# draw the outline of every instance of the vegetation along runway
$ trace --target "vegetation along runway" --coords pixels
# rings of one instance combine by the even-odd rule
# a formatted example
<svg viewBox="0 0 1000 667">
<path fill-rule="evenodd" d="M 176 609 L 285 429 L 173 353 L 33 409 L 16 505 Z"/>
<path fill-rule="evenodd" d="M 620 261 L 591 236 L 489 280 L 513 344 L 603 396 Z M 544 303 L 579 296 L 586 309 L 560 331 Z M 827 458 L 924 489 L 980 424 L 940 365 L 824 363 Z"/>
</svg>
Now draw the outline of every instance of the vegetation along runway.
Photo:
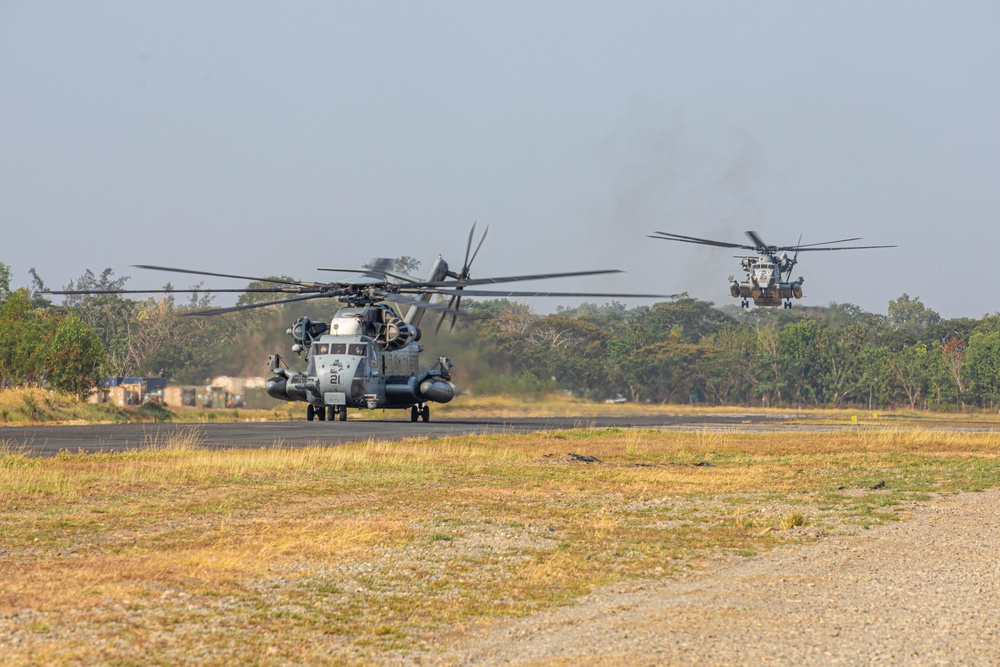
<svg viewBox="0 0 1000 667">
<path fill-rule="evenodd" d="M 273 446 L 294 447 L 341 444 L 374 440 L 395 441 L 412 438 L 436 439 L 457 436 L 504 433 L 508 434 L 588 428 L 657 428 L 689 431 L 708 430 L 745 431 L 791 429 L 815 432 L 860 427 L 841 421 L 835 422 L 802 420 L 789 413 L 726 413 L 722 414 L 662 414 L 619 416 L 529 417 L 501 417 L 450 419 L 425 423 L 389 419 L 340 422 L 275 421 L 269 422 L 118 424 L 21 426 L 0 427 L 0 442 L 9 448 L 35 456 L 52 456 L 62 451 L 95 453 L 154 448 L 178 436 L 194 431 L 201 446 L 209 449 L 256 448 Z M 947 431 L 989 431 L 997 424 L 982 423 L 939 424 L 929 425 Z M 895 428 L 905 425 L 884 423 L 884 427 Z"/>
</svg>

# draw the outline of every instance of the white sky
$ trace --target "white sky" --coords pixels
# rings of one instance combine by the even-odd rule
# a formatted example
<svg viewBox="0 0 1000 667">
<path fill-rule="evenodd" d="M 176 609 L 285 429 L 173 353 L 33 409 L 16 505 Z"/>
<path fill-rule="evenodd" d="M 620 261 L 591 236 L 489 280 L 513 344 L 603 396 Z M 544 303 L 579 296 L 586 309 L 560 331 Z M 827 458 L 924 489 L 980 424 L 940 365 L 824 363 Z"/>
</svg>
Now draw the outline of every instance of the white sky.
<svg viewBox="0 0 1000 667">
<path fill-rule="evenodd" d="M 646 239 L 654 229 L 741 242 L 749 228 L 771 243 L 794 245 L 861 235 L 868 244 L 900 244 L 900 249 L 801 255 L 807 305 L 847 300 L 879 313 L 904 291 L 950 318 L 1000 311 L 1000 295 L 989 274 L 1000 239 L 1000 131 L 1000 4 L 993 2 L 398 2 L 0 2 L 0 260 L 12 266 L 16 285 L 25 285 L 33 265 L 51 287 L 110 265 L 135 288 L 196 282 L 126 268 L 143 263 L 252 275 L 287 274 L 309 280 L 330 279 L 316 267 L 357 265 L 373 256 L 413 255 L 427 264 L 440 252 L 457 267 L 473 220 L 491 227 L 473 276 L 622 267 L 627 275 L 531 284 L 536 289 L 679 292 L 730 304 L 726 278 L 740 269 L 731 252 Z"/>
</svg>

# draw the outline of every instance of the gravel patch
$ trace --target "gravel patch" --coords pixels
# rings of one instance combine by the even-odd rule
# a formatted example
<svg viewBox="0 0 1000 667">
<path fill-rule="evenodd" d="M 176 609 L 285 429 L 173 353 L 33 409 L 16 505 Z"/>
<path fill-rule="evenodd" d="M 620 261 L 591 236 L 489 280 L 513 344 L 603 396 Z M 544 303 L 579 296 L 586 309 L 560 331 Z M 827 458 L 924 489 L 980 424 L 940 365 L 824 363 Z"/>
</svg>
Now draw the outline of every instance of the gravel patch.
<svg viewBox="0 0 1000 667">
<path fill-rule="evenodd" d="M 1000 490 L 959 495 L 912 506 L 906 520 L 734 563 L 715 565 L 679 580 L 618 585 L 594 593 L 577 604 L 523 618 L 456 630 L 438 650 L 407 658 L 414 664 L 459 665 L 737 665 L 748 664 L 771 665 L 935 665 L 1000 664 Z"/>
</svg>

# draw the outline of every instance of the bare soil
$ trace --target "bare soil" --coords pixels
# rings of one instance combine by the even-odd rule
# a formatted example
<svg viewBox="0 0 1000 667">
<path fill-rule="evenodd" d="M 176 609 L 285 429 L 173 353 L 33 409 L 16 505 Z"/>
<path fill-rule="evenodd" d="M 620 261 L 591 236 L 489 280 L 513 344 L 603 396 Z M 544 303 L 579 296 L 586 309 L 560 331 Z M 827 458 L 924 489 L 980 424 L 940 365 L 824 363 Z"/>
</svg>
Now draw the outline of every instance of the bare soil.
<svg viewBox="0 0 1000 667">
<path fill-rule="evenodd" d="M 910 506 L 907 520 L 735 562 L 714 564 L 680 580 L 619 585 L 596 592 L 577 604 L 519 619 L 491 623 L 455 631 L 438 649 L 405 659 L 416 664 L 461 665 L 837 665 L 1000 665 L 1000 490 L 958 495 Z"/>
</svg>

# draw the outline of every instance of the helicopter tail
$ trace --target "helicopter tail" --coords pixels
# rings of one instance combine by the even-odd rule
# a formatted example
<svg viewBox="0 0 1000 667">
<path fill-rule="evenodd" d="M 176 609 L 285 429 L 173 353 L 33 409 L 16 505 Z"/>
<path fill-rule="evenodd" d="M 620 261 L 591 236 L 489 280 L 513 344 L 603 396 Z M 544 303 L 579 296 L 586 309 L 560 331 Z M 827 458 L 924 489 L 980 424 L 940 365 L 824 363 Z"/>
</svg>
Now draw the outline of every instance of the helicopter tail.
<svg viewBox="0 0 1000 667">
<path fill-rule="evenodd" d="M 432 265 L 427 280 L 429 282 L 437 282 L 442 281 L 447 277 L 448 269 L 448 263 L 439 255 Z M 405 323 L 414 327 L 418 327 L 426 310 L 417 303 L 411 306 L 406 313 L 403 319 Z M 433 295 L 429 293 L 422 293 L 416 300 L 423 303 L 428 303 Z"/>
</svg>

